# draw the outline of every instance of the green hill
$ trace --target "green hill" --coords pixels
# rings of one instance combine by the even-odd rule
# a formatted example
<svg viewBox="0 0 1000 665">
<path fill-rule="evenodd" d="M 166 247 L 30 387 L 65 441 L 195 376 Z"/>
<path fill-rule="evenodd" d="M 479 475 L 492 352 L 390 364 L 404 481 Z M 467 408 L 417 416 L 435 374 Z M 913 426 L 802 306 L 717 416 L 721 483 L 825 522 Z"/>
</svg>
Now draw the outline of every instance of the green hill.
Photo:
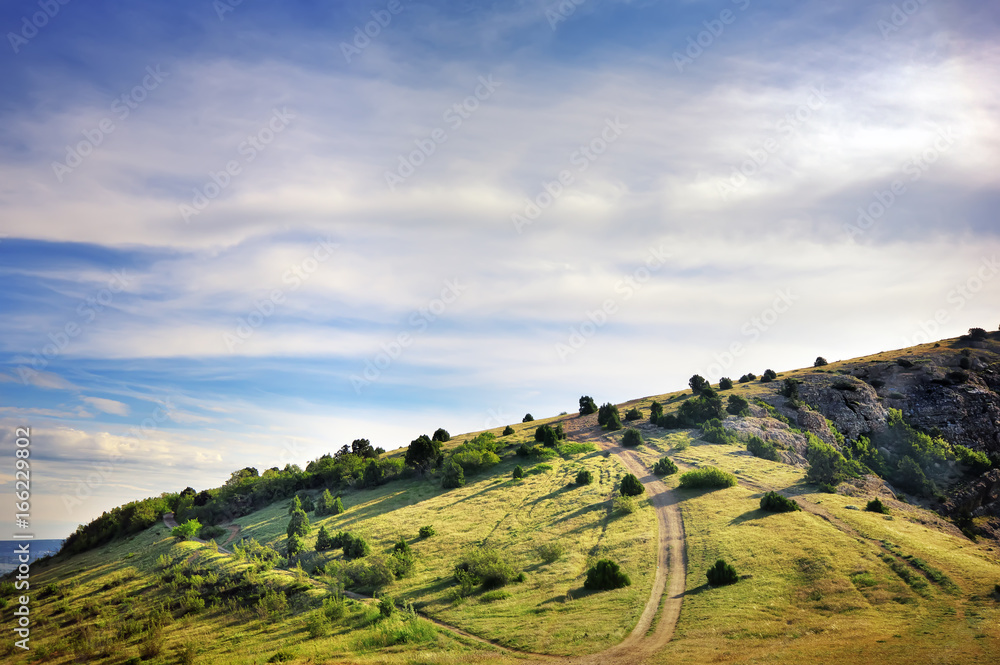
<svg viewBox="0 0 1000 665">
<path fill-rule="evenodd" d="M 641 432 L 642 444 L 623 446 L 626 431 L 600 428 L 597 414 L 564 416 L 452 438 L 422 464 L 404 464 L 405 449 L 379 455 L 363 446 L 317 460 L 305 469 L 240 470 L 224 488 L 197 493 L 192 490 L 124 507 L 79 531 L 61 554 L 31 566 L 31 652 L 4 643 L 5 662 L 386 663 L 455 663 L 541 660 L 612 663 L 729 662 L 990 662 L 1000 651 L 1000 559 L 988 486 L 998 460 L 981 419 L 971 416 L 954 428 L 956 409 L 978 409 L 995 402 L 996 338 L 955 340 L 779 374 L 771 382 L 750 381 L 698 397 L 689 389 L 618 405 L 624 426 Z M 291 496 L 316 504 L 327 489 L 340 496 L 344 513 L 307 512 L 310 527 L 299 556 L 286 556 Z M 225 525 L 216 544 L 174 538 L 161 517 L 169 509 L 178 517 Z M 600 559 L 616 562 L 631 584 L 610 591 L 586 588 L 588 572 Z M 735 475 L 737 485 L 714 489 L 681 487 L 684 472 L 709 466 Z M 721 558 L 739 575 L 735 584 L 709 587 L 705 573 Z M 772 490 L 795 501 L 801 511 L 765 512 L 760 499 Z M 629 501 L 619 495 L 625 474 L 636 474 L 646 491 Z M 718 412 L 732 394 L 748 400 L 741 416 Z M 651 470 L 664 457 L 672 458 L 680 473 L 658 476 Z M 340 546 L 316 552 L 320 526 Z M 19 592 L 4 584 L 2 601 L 9 612 Z M 917 467 L 929 485 L 901 485 Z M 653 402 L 663 405 L 665 420 L 649 422 Z M 552 426 L 547 442 L 536 442 L 536 427 Z M 865 510 L 877 496 L 888 513 Z M 917 407 L 933 402 L 941 408 L 933 416 Z M 642 418 L 625 418 L 634 407 Z M 465 484 L 454 481 L 461 466 Z"/>
</svg>

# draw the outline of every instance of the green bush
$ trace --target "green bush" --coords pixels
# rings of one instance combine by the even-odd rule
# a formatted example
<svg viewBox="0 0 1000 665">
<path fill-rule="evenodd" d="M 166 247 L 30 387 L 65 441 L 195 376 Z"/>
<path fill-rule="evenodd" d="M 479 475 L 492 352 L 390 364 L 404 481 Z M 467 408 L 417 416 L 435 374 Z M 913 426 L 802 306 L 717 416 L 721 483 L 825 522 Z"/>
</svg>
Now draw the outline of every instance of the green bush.
<svg viewBox="0 0 1000 665">
<path fill-rule="evenodd" d="M 455 568 L 456 580 L 463 576 L 474 585 L 479 585 L 486 589 L 498 588 L 511 583 L 518 577 L 518 573 L 507 557 L 494 547 L 483 546 L 469 550 Z"/>
<path fill-rule="evenodd" d="M 536 442 L 540 442 L 544 445 L 552 447 L 557 445 L 559 438 L 557 430 L 549 425 L 545 424 L 536 428 L 534 437 Z"/>
<path fill-rule="evenodd" d="M 719 383 L 719 390 L 728 390 L 733 388 L 733 382 L 731 378 L 727 377 L 721 377 Z"/>
<path fill-rule="evenodd" d="M 638 446 L 643 444 L 644 440 L 641 432 L 635 428 L 626 428 L 623 434 L 622 441 L 622 445 L 627 446 Z"/>
<path fill-rule="evenodd" d="M 809 442 L 806 453 L 806 457 L 810 465 L 806 476 L 808 481 L 816 484 L 834 486 L 850 474 L 849 465 L 841 453 L 830 445 L 822 441 L 813 435 L 808 435 Z"/>
<path fill-rule="evenodd" d="M 330 632 L 331 627 L 331 623 L 325 614 L 323 610 L 316 610 L 310 613 L 306 623 L 307 631 L 310 637 L 314 639 L 327 636 Z"/>
<path fill-rule="evenodd" d="M 878 497 L 868 502 L 866 506 L 866 511 L 889 515 L 890 514 L 890 510 Z"/>
<path fill-rule="evenodd" d="M 451 437 L 448 431 L 443 428 L 438 428 L 432 436 L 432 441 L 445 442 L 450 441 Z"/>
<path fill-rule="evenodd" d="M 752 373 L 749 373 L 742 375 L 738 381 L 740 383 L 747 383 L 756 380 L 757 377 Z"/>
<path fill-rule="evenodd" d="M 300 495 L 295 495 L 292 499 L 289 505 L 288 510 L 289 515 L 293 514 L 297 510 L 303 510 L 303 507 Z"/>
<path fill-rule="evenodd" d="M 585 588 L 593 590 L 608 590 L 626 587 L 630 585 L 631 581 L 627 574 L 622 571 L 617 563 L 606 559 L 601 559 L 592 567 L 588 569 L 586 578 L 584 584 Z"/>
<path fill-rule="evenodd" d="M 387 618 L 392 616 L 396 608 L 393 598 L 388 595 L 383 595 L 379 601 L 378 605 L 379 611 L 382 616 Z"/>
<path fill-rule="evenodd" d="M 632 496 L 628 496 L 618 495 L 613 498 L 613 511 L 622 514 L 630 514 L 635 513 L 638 509 L 638 504 Z"/>
<path fill-rule="evenodd" d="M 776 446 L 772 442 L 764 440 L 755 435 L 750 435 L 747 439 L 746 447 L 748 451 L 752 453 L 756 457 L 773 461 L 780 462 L 781 457 L 777 450 Z"/>
<path fill-rule="evenodd" d="M 617 406 L 606 402 L 605 404 L 601 405 L 598 411 L 598 424 L 603 427 L 606 427 L 611 418 L 612 413 L 618 414 Z"/>
<path fill-rule="evenodd" d="M 640 420 L 642 417 L 641 411 L 637 408 L 633 407 L 626 412 L 625 416 L 625 420 L 628 421 Z"/>
<path fill-rule="evenodd" d="M 523 417 L 522 422 L 525 423 L 534 421 L 534 417 L 529 413 L 528 413 Z"/>
<path fill-rule="evenodd" d="M 300 499 L 302 511 L 309 512 L 315 511 L 315 504 L 313 499 L 311 495 L 302 493 L 296 497 Z"/>
<path fill-rule="evenodd" d="M 310 532 L 311 528 L 308 518 L 303 509 L 299 508 L 292 513 L 290 521 L 286 530 L 286 534 L 289 538 L 293 535 L 306 536 Z"/>
<path fill-rule="evenodd" d="M 364 537 L 348 532 L 340 532 L 333 537 L 333 548 L 342 548 L 345 559 L 352 560 L 362 558 L 370 553 L 370 547 Z"/>
<path fill-rule="evenodd" d="M 545 543 L 536 547 L 536 552 L 544 563 L 549 564 L 553 563 L 562 557 L 565 553 L 565 549 L 560 543 Z"/>
<path fill-rule="evenodd" d="M 709 383 L 706 379 L 699 375 L 695 374 L 689 380 L 689 385 L 694 395 L 697 396 L 701 394 L 706 388 L 710 387 Z"/>
<path fill-rule="evenodd" d="M 954 445 L 953 449 L 956 459 L 962 464 L 969 467 L 969 471 L 973 474 L 979 474 L 989 470 L 991 466 L 990 458 L 982 451 L 976 451 L 962 445 Z"/>
<path fill-rule="evenodd" d="M 696 398 L 687 400 L 679 407 L 677 416 L 682 426 L 696 426 L 714 418 L 720 419 L 725 418 L 725 411 L 720 397 L 703 394 Z"/>
<path fill-rule="evenodd" d="M 597 412 L 598 408 L 593 398 L 589 396 L 581 396 L 579 400 L 579 411 L 580 415 L 588 415 Z"/>
<path fill-rule="evenodd" d="M 334 538 L 326 529 L 325 525 L 321 525 L 319 530 L 315 547 L 316 551 L 327 551 L 335 548 Z"/>
<path fill-rule="evenodd" d="M 773 491 L 769 491 L 760 499 L 760 509 L 771 512 L 790 512 L 801 511 L 800 505 L 795 501 Z"/>
<path fill-rule="evenodd" d="M 760 380 L 762 384 L 763 383 L 767 383 L 772 381 L 777 378 L 777 374 L 771 369 L 766 369 Z"/>
<path fill-rule="evenodd" d="M 184 523 L 172 529 L 171 534 L 173 536 L 185 540 L 196 537 L 194 536 L 201 531 L 202 526 L 197 519 L 189 519 Z"/>
<path fill-rule="evenodd" d="M 706 466 L 685 473 L 680 476 L 680 487 L 691 489 L 706 488 L 723 488 L 735 486 L 737 482 L 736 476 L 719 468 L 710 466 Z"/>
<path fill-rule="evenodd" d="M 653 472 L 658 475 L 671 475 L 678 472 L 678 466 L 668 457 L 663 457 L 654 464 L 653 468 Z"/>
<path fill-rule="evenodd" d="M 712 418 L 701 425 L 701 438 L 708 442 L 724 444 L 739 443 L 739 439 L 735 434 L 723 426 L 721 421 L 717 418 Z"/>
<path fill-rule="evenodd" d="M 726 412 L 733 415 L 742 416 L 746 416 L 750 414 L 749 403 L 744 397 L 734 394 L 728 396 L 726 408 Z"/>
<path fill-rule="evenodd" d="M 621 420 L 619 413 L 616 408 L 611 414 L 605 427 L 609 431 L 616 431 L 621 430 L 623 426 Z"/>
<path fill-rule="evenodd" d="M 814 362 L 814 367 L 819 367 L 826 366 L 828 363 L 826 359 L 821 356 L 816 358 Z"/>
<path fill-rule="evenodd" d="M 620 493 L 624 496 L 637 496 L 642 494 L 645 492 L 645 488 L 641 482 L 635 475 L 628 473 L 622 478 L 620 486 Z"/>
<path fill-rule="evenodd" d="M 513 435 L 515 432 L 513 428 L 509 425 L 508 424 L 503 431 L 502 435 L 505 436 Z"/>
<path fill-rule="evenodd" d="M 587 469 L 583 469 L 578 472 L 575 481 L 577 485 L 587 485 L 593 483 L 593 475 L 591 471 Z"/>
<path fill-rule="evenodd" d="M 663 414 L 663 408 L 662 404 L 656 401 L 653 401 L 650 406 L 650 415 L 649 422 L 653 424 L 658 424 L 659 419 Z"/>
<path fill-rule="evenodd" d="M 723 560 L 719 558 L 713 567 L 709 568 L 706 574 L 709 584 L 716 587 L 734 584 L 739 578 L 734 567 Z"/>
<path fill-rule="evenodd" d="M 304 544 L 301 537 L 297 534 L 293 533 L 288 538 L 286 544 L 286 553 L 288 557 L 295 557 L 304 550 Z"/>
<path fill-rule="evenodd" d="M 436 535 L 436 532 L 433 526 L 429 525 L 426 525 L 419 528 L 419 538 L 427 538 Z"/>
<path fill-rule="evenodd" d="M 684 426 L 676 414 L 667 414 L 658 418 L 657 423 L 656 421 L 657 426 L 666 429 L 679 429 Z"/>
<path fill-rule="evenodd" d="M 442 478 L 442 487 L 448 489 L 461 487 L 465 485 L 465 480 L 463 467 L 457 462 L 453 460 L 446 465 Z"/>
<path fill-rule="evenodd" d="M 515 467 L 512 475 L 513 479 L 522 479 L 524 476 L 524 469 L 519 465 Z"/>
<path fill-rule="evenodd" d="M 219 538 L 221 536 L 227 533 L 227 530 L 221 527 L 213 525 L 206 525 L 201 528 L 199 532 L 199 538 L 207 541 Z"/>
</svg>

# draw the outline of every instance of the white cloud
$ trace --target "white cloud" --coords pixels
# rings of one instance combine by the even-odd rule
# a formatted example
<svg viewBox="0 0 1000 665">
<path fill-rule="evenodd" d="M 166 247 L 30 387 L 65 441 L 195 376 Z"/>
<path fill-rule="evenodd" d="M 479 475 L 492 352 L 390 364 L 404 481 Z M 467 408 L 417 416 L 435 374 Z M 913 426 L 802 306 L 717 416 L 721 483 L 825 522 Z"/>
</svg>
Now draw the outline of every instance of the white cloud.
<svg viewBox="0 0 1000 665">
<path fill-rule="evenodd" d="M 96 409 L 104 413 L 123 416 L 128 416 L 130 411 L 128 405 L 114 400 L 96 397 L 81 397 L 82 400 Z"/>
</svg>

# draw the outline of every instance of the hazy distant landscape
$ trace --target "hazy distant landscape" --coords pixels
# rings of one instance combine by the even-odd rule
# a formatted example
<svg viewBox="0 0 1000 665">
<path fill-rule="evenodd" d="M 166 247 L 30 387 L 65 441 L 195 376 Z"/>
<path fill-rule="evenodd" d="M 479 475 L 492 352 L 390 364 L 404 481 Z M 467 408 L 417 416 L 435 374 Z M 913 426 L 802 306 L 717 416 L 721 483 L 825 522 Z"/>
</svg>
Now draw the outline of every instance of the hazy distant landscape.
<svg viewBox="0 0 1000 665">
<path fill-rule="evenodd" d="M 0 480 L 8 509 L 0 513 L 0 659 L 14 663 L 470 663 L 532 661 L 587 663 L 981 663 L 1000 657 L 1000 245 L 996 215 L 1000 201 L 1000 12 L 994 3 L 734 0 L 367 0 L 356 2 L 197 0 L 151 3 L 15 0 L 0 8 L 5 48 L 0 86 Z"/>
</svg>

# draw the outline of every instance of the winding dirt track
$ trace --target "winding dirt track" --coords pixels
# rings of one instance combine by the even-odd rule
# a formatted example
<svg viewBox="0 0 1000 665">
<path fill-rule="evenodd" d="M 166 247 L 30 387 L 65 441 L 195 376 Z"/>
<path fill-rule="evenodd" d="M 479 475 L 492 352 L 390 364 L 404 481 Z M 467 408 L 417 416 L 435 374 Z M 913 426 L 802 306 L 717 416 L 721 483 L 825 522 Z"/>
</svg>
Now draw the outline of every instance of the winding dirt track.
<svg viewBox="0 0 1000 665">
<path fill-rule="evenodd" d="M 686 584 L 686 555 L 683 526 L 677 493 L 664 485 L 642 462 L 634 451 L 620 446 L 596 424 L 596 415 L 565 418 L 562 422 L 568 440 L 593 444 L 617 456 L 626 468 L 643 482 L 651 504 L 656 512 L 658 526 L 657 567 L 650 596 L 635 627 L 622 642 L 602 652 L 579 657 L 563 657 L 522 651 L 506 647 L 430 617 L 422 616 L 437 626 L 470 640 L 493 647 L 517 660 L 555 661 L 576 665 L 642 665 L 672 639 L 679 616 Z M 172 528 L 178 526 L 171 512 L 163 515 L 164 524 Z M 241 528 L 230 524 L 227 545 L 235 539 Z M 345 591 L 344 595 L 353 599 L 370 600 L 367 596 Z M 219 551 L 228 554 L 232 553 L 220 547 Z M 659 620 L 653 626 L 659 610 Z M 194 537 L 197 542 L 206 542 Z"/>
</svg>

